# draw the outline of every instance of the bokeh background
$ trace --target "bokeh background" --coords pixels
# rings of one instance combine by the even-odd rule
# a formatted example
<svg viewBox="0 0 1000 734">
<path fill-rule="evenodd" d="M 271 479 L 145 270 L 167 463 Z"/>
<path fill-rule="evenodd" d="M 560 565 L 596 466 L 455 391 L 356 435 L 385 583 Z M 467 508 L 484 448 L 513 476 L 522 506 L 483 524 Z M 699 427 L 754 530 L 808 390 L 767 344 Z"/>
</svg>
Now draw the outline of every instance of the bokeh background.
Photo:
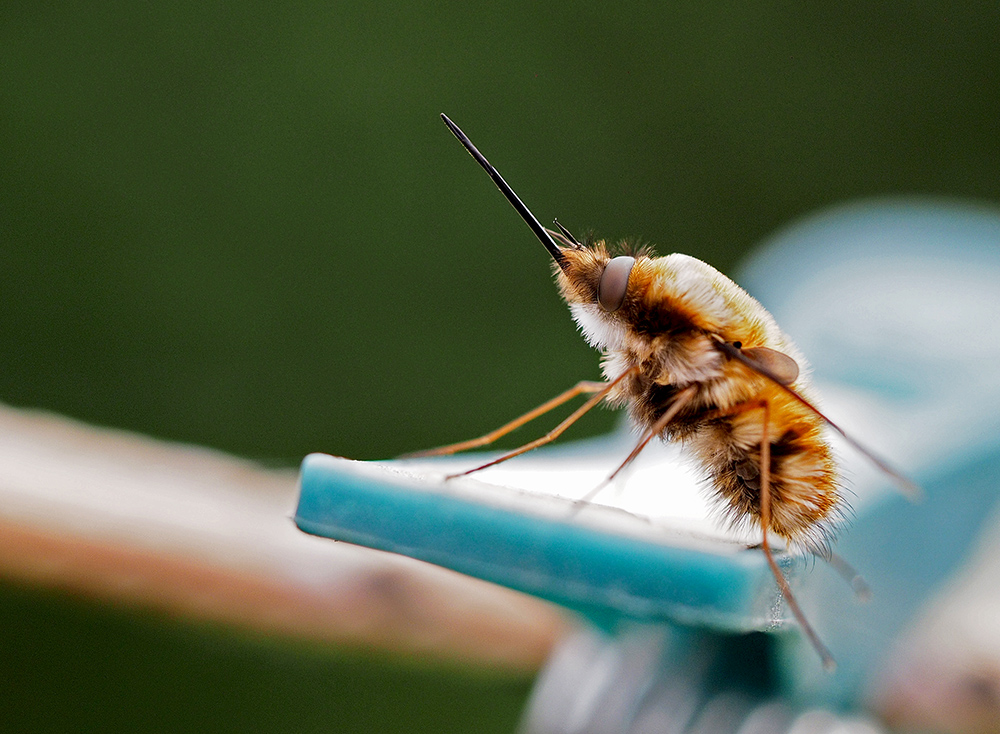
<svg viewBox="0 0 1000 734">
<path fill-rule="evenodd" d="M 87 3 L 6 3 L 0 23 L 0 402 L 46 408 L 90 422 L 218 448 L 275 465 L 293 466 L 311 450 L 371 460 L 480 434 L 584 378 L 597 378 L 597 360 L 576 333 L 553 287 L 546 254 L 438 118 L 445 111 L 467 132 L 544 223 L 556 216 L 575 232 L 643 238 L 663 252 L 684 251 L 729 272 L 760 238 L 817 207 L 863 196 L 927 194 L 1000 202 L 1000 8 L 994 3 L 520 3 L 220 2 L 128 3 L 99 0 Z M 6 586 L 0 604 L 0 677 L 23 680 L 16 720 L 29 729 L 30 697 L 73 663 L 46 663 L 40 644 L 132 650 L 133 671 L 107 664 L 111 680 L 177 680 L 176 700 L 188 702 L 191 719 L 121 721 L 118 730 L 171 729 L 338 731 L 510 731 L 530 682 L 246 642 L 65 603 Z M 606 413 L 573 430 L 576 437 L 607 430 L 615 418 Z M 94 709 L 115 710 L 106 686 L 94 684 Z M 146 691 L 150 712 L 170 687 L 160 681 Z M 229 696 L 191 698 L 184 693 L 214 687 Z M 80 669 L 95 663 L 81 651 Z"/>
</svg>

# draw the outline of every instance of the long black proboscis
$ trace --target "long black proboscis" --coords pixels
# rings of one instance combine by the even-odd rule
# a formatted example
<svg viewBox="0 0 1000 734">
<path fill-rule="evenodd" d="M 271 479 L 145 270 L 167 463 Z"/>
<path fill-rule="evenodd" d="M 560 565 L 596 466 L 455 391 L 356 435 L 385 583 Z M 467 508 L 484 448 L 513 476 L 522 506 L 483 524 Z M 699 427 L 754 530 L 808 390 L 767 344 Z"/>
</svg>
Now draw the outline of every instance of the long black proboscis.
<svg viewBox="0 0 1000 734">
<path fill-rule="evenodd" d="M 473 157 L 489 175 L 496 185 L 540 241 L 560 267 L 565 267 L 566 260 L 561 250 L 546 230 L 515 193 L 499 173 L 480 152 L 460 128 L 442 113 L 441 117 L 451 131 Z"/>
</svg>

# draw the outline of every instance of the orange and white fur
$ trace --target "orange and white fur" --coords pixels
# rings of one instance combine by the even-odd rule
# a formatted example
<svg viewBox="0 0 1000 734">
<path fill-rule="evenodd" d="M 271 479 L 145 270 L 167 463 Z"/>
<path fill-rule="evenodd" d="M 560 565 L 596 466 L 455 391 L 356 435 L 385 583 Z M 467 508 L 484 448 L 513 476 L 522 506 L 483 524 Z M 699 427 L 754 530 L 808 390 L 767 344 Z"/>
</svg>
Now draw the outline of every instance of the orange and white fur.
<svg viewBox="0 0 1000 734">
<path fill-rule="evenodd" d="M 833 528 L 845 509 L 834 460 L 823 434 L 824 423 L 844 434 L 812 404 L 804 360 L 767 311 L 735 283 L 704 262 L 679 253 L 657 258 L 647 249 L 612 254 L 604 242 L 581 243 L 560 224 L 556 232 L 543 227 L 494 168 L 455 124 L 442 114 L 447 126 L 495 183 L 552 257 L 559 289 L 587 341 L 601 352 L 605 382 L 583 381 L 534 410 L 481 437 L 417 454 L 442 455 L 483 446 L 580 394 L 590 394 L 588 401 L 546 435 L 462 474 L 474 473 L 554 440 L 583 414 L 602 401 L 627 408 L 643 435 L 634 450 L 608 478 L 608 482 L 654 438 L 681 442 L 701 464 L 720 508 L 732 524 L 760 528 L 764 555 L 793 614 L 828 668 L 834 661 L 802 613 L 771 551 L 770 535 L 815 553 L 827 554 Z M 904 484 L 903 479 L 851 439 L 844 437 Z"/>
<path fill-rule="evenodd" d="M 636 253 L 622 304 L 612 312 L 598 304 L 597 287 L 611 257 L 602 241 L 592 246 L 564 247 L 565 266 L 557 266 L 558 285 L 587 341 L 603 353 L 602 368 L 608 380 L 629 373 L 606 397 L 611 404 L 627 406 L 636 424 L 668 440 L 679 440 L 700 461 L 727 516 L 734 524 L 761 523 L 761 449 L 765 426 L 763 419 L 766 405 L 770 460 L 769 475 L 770 510 L 766 529 L 790 543 L 821 552 L 829 539 L 831 523 L 842 506 L 835 466 L 819 415 L 789 393 L 809 397 L 804 360 L 768 312 L 739 286 L 706 263 L 680 253 L 657 258 L 643 252 Z M 729 344 L 754 360 L 778 360 L 800 368 L 792 381 L 783 386 L 718 348 L 720 343 Z M 656 424 L 680 399 L 685 401 L 663 427 Z"/>
</svg>

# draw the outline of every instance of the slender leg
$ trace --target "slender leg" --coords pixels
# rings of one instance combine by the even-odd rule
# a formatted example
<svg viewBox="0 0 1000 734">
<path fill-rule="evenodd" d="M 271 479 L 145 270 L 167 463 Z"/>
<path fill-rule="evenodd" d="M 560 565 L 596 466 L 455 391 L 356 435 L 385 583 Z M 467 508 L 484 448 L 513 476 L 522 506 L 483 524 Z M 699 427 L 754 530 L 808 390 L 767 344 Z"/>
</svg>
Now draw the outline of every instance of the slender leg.
<svg viewBox="0 0 1000 734">
<path fill-rule="evenodd" d="M 870 600 L 872 596 L 872 591 L 863 577 L 841 556 L 835 553 L 831 553 L 821 556 L 842 578 L 850 584 L 856 595 L 859 600 L 864 602 Z"/>
<path fill-rule="evenodd" d="M 760 516 L 762 531 L 762 548 L 770 568 L 780 589 L 797 621 L 821 659 L 825 670 L 832 671 L 837 667 L 833 657 L 810 624 L 799 606 L 783 573 L 773 557 L 768 538 L 768 529 L 770 522 L 770 444 L 769 429 L 770 407 L 768 401 L 763 401 L 759 404 L 763 411 L 762 435 L 760 449 Z"/>
<path fill-rule="evenodd" d="M 606 387 L 608 383 L 592 381 L 580 381 L 572 388 L 508 423 L 480 437 L 436 448 L 405 454 L 398 458 L 412 458 L 448 455 L 483 446 L 491 443 L 534 419 L 556 408 L 580 394 L 586 394 L 599 392 Z"/>
<path fill-rule="evenodd" d="M 602 401 L 611 391 L 620 382 L 637 371 L 638 367 L 634 365 L 612 381 L 606 384 L 596 383 L 602 387 L 589 400 L 558 425 L 543 436 L 482 465 L 445 477 L 448 479 L 473 473 L 508 460 L 553 441 L 588 411 Z M 541 414 L 536 410 L 531 413 Z M 553 400 L 559 400 L 562 396 Z"/>
<path fill-rule="evenodd" d="M 654 437 L 658 436 L 692 398 L 697 390 L 697 386 L 692 385 L 679 392 L 673 402 L 665 413 L 644 433 L 642 438 L 625 460 L 603 481 L 575 502 L 581 505 L 592 501 L 604 488 L 608 486 L 621 471 L 632 462 Z"/>
</svg>

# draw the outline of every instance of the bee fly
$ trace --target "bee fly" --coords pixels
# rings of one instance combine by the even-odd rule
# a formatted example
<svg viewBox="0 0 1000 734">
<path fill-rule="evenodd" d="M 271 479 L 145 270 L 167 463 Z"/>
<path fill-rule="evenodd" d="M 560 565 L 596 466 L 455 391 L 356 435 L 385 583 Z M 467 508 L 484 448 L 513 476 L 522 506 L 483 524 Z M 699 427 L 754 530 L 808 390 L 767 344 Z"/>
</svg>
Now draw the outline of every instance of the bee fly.
<svg viewBox="0 0 1000 734">
<path fill-rule="evenodd" d="M 709 479 L 716 499 L 733 525 L 759 526 L 762 536 L 761 548 L 785 600 L 827 669 L 835 667 L 833 658 L 805 617 L 773 555 L 770 536 L 828 558 L 833 526 L 845 507 L 831 450 L 823 435 L 824 422 L 903 485 L 915 491 L 912 484 L 848 436 L 814 407 L 802 357 L 763 307 L 735 283 L 704 262 L 679 253 L 656 258 L 648 249 L 612 254 L 604 241 L 582 244 L 556 220 L 557 232 L 543 227 L 485 157 L 447 116 L 441 115 L 446 125 L 492 179 L 551 255 L 559 290 L 588 343 L 601 351 L 605 382 L 583 381 L 539 407 L 484 436 L 409 456 L 445 455 L 485 445 L 579 395 L 590 394 L 586 402 L 549 433 L 491 461 L 460 474 L 470 474 L 553 441 L 585 413 L 603 400 L 615 407 L 626 406 L 642 434 L 636 447 L 600 487 L 611 481 L 655 437 L 681 442 L 697 458 Z"/>
</svg>

